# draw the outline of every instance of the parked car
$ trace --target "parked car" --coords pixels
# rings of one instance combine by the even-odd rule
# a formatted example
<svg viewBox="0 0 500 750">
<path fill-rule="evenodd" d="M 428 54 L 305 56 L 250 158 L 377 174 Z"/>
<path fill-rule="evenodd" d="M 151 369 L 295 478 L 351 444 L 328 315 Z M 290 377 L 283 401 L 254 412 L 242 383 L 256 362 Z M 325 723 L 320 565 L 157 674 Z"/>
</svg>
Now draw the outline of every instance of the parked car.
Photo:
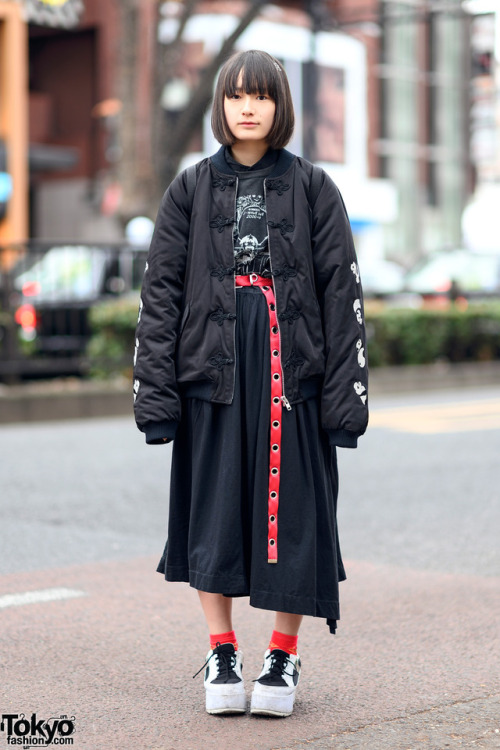
<svg viewBox="0 0 500 750">
<path fill-rule="evenodd" d="M 374 259 L 372 260 L 360 260 L 359 264 L 364 295 L 367 297 L 372 296 L 400 293 L 404 287 L 404 280 L 405 270 L 402 266 L 395 262 L 383 259 Z"/>
<path fill-rule="evenodd" d="M 144 270 L 146 254 L 136 248 L 127 248 L 115 246 L 77 245 L 51 245 L 47 250 L 38 248 L 25 254 L 12 270 L 16 322 L 20 327 L 21 338 L 32 342 L 36 354 L 65 357 L 82 355 L 91 333 L 88 321 L 88 313 L 91 306 L 102 299 L 123 294 L 139 288 Z"/>
<path fill-rule="evenodd" d="M 434 253 L 418 262 L 405 276 L 404 285 L 406 290 L 424 295 L 434 293 L 491 293 L 500 292 L 500 255 L 490 254 L 482 254 L 459 248 L 448 251 L 442 251 Z"/>
</svg>

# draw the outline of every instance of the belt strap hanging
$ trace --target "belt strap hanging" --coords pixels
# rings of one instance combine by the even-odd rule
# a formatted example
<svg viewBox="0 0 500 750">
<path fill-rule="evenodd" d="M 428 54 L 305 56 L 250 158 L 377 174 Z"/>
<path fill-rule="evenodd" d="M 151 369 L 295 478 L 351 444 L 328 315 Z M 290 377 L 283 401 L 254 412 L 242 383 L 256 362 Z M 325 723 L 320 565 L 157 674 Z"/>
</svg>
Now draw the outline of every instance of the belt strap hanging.
<svg viewBox="0 0 500 750">
<path fill-rule="evenodd" d="M 261 277 L 256 274 L 251 274 L 247 276 L 235 276 L 236 286 L 256 286 L 260 288 L 266 298 L 269 317 L 270 335 L 271 391 L 270 418 L 269 475 L 268 486 L 268 563 L 278 563 L 278 519 L 281 455 L 283 376 L 281 365 L 280 340 L 275 297 L 272 280 Z"/>
</svg>

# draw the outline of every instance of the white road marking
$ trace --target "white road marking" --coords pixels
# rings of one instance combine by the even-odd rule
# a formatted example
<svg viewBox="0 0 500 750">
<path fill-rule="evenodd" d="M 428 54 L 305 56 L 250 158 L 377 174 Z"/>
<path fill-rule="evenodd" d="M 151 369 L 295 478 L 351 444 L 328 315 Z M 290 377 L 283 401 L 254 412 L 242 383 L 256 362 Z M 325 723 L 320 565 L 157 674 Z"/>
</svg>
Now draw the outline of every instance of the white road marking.
<svg viewBox="0 0 500 750">
<path fill-rule="evenodd" d="M 84 591 L 65 588 L 51 588 L 49 589 L 37 590 L 14 594 L 7 594 L 0 597 L 0 609 L 15 606 L 19 606 L 36 603 L 55 601 L 73 598 L 76 598 L 87 595 Z"/>
</svg>

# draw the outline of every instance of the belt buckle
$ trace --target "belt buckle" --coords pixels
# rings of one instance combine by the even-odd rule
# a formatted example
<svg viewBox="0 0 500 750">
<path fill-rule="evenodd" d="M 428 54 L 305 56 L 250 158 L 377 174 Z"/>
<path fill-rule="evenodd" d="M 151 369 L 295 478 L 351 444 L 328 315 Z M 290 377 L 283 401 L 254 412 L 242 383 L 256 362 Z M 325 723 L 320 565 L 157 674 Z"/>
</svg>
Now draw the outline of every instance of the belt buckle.
<svg viewBox="0 0 500 750">
<path fill-rule="evenodd" d="M 253 284 L 259 279 L 258 274 L 254 273 L 251 273 L 249 276 L 250 281 L 251 285 L 255 285 Z"/>
</svg>

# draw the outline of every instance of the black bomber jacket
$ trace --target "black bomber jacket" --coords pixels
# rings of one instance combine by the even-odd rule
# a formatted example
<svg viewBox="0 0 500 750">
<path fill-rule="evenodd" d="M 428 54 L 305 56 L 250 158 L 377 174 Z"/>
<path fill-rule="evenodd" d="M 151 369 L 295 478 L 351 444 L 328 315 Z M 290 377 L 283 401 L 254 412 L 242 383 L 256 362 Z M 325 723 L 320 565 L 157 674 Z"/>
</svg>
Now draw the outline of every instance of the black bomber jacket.
<svg viewBox="0 0 500 750">
<path fill-rule="evenodd" d="M 187 170 L 177 175 L 162 199 L 151 243 L 142 287 L 134 359 L 134 406 L 137 425 L 150 444 L 173 439 L 181 416 L 182 396 L 194 396 L 220 404 L 231 404 L 234 391 L 236 294 L 234 275 L 233 232 L 238 177 L 225 160 L 223 146 L 216 154 L 197 163 L 195 190 L 190 187 Z M 339 190 L 323 170 L 317 198 L 311 203 L 313 164 L 282 149 L 271 174 L 264 179 L 269 235 L 269 248 L 280 333 L 284 395 L 291 406 L 318 393 L 321 397 L 321 421 L 332 445 L 355 448 L 368 423 L 366 350 L 361 282 L 348 218 Z"/>
</svg>

